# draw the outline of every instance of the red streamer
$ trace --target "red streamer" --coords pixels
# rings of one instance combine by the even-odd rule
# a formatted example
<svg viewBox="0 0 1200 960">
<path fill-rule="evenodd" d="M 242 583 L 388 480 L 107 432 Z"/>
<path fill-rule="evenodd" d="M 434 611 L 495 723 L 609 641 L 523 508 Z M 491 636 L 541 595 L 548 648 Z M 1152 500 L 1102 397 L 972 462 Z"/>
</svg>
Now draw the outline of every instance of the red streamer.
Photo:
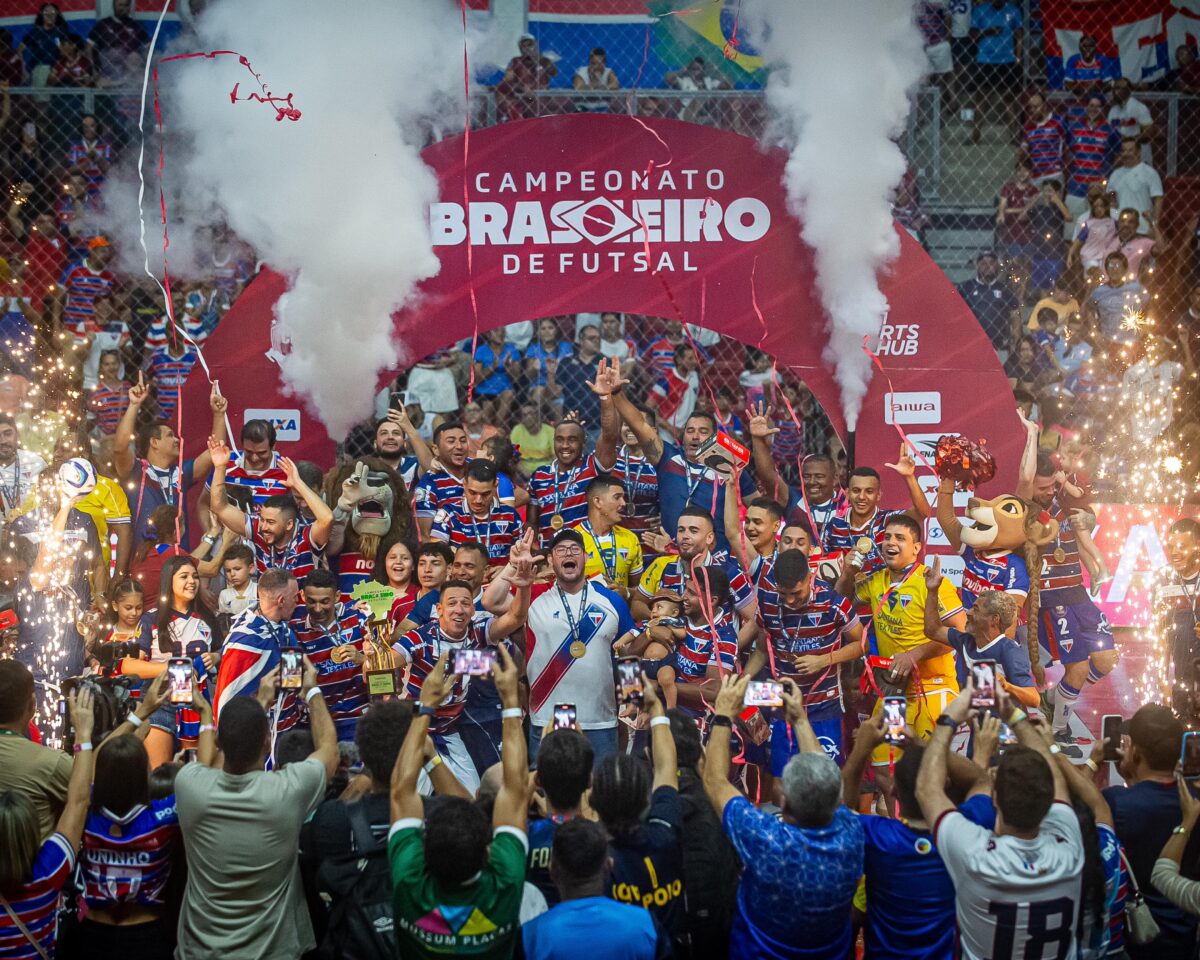
<svg viewBox="0 0 1200 960">
<path fill-rule="evenodd" d="M 919 460 L 924 466 L 936 475 L 936 470 L 920 451 L 915 444 L 913 444 L 895 416 L 892 417 L 894 428 L 901 439 L 903 445 L 911 451 L 915 459 Z M 869 356 L 873 363 L 884 377 L 888 385 L 889 395 L 894 398 L 895 391 L 890 377 L 878 357 L 868 346 L 869 337 L 864 336 L 862 346 L 863 351 Z M 893 413 L 894 411 L 894 399 L 893 400 Z"/>
<path fill-rule="evenodd" d="M 470 142 L 470 80 L 466 0 L 460 0 L 463 34 L 464 131 L 463 146 L 463 210 L 469 211 L 468 165 Z M 474 323 L 471 348 L 471 358 L 467 398 L 467 404 L 472 402 L 476 379 L 474 355 L 478 345 L 480 321 L 476 289 L 473 277 L 473 251 L 469 235 L 466 244 L 467 274 L 467 285 Z"/>
</svg>

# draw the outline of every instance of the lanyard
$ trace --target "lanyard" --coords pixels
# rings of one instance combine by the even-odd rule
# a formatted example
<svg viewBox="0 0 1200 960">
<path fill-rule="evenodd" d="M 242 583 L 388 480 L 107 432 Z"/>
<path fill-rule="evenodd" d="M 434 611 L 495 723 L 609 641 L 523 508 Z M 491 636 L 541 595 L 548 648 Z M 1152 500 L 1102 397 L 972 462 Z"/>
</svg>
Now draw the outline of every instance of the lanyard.
<svg viewBox="0 0 1200 960">
<path fill-rule="evenodd" d="M 695 475 L 696 479 L 693 480 L 693 464 L 681 455 L 687 475 L 689 485 L 687 497 L 684 503 L 690 503 L 696 491 L 701 483 L 705 482 L 708 468 L 702 465 L 698 469 L 698 474 Z"/>
<path fill-rule="evenodd" d="M 607 551 L 603 545 L 600 538 L 594 531 L 589 521 L 584 521 L 582 527 L 592 538 L 595 544 L 601 561 L 604 567 L 607 578 L 611 581 L 616 581 L 617 565 L 617 553 L 615 528 L 609 531 L 608 538 L 609 543 Z"/>
<path fill-rule="evenodd" d="M 1187 582 L 1183 576 L 1176 572 L 1176 575 L 1179 581 L 1181 589 L 1188 600 L 1189 600 L 1193 617 L 1196 617 L 1196 605 L 1200 597 L 1194 589 L 1189 589 Z M 1200 573 L 1197 577 L 1200 578 Z"/>
<path fill-rule="evenodd" d="M 904 574 L 900 580 L 889 585 L 880 598 L 878 606 L 879 611 L 887 603 L 893 593 L 904 587 L 907 582 L 912 576 L 919 565 L 919 561 L 914 561 L 904 572 Z"/>
<path fill-rule="evenodd" d="M 473 540 L 483 543 L 487 557 L 491 558 L 490 546 L 493 528 L 490 515 L 485 521 L 485 536 L 481 538 L 478 534 L 478 523 L 467 502 L 464 494 L 462 503 L 465 516 L 470 520 Z"/>
<path fill-rule="evenodd" d="M 577 620 L 570 610 L 566 595 L 560 586 L 556 584 L 559 599 L 568 622 L 571 639 L 576 642 L 580 640 Z M 581 597 L 578 620 L 581 621 L 587 604 L 588 583 L 585 579 Z"/>
<path fill-rule="evenodd" d="M 565 486 L 561 484 L 557 460 L 555 461 L 554 484 L 554 514 L 559 515 L 562 513 L 561 506 L 575 480 L 580 468 L 579 463 L 568 472 Z"/>
<path fill-rule="evenodd" d="M 0 513 L 6 513 L 19 507 L 22 499 L 20 495 L 21 491 L 20 479 L 21 475 L 20 462 L 20 450 L 14 456 L 12 467 L 13 476 L 11 484 L 0 483 Z"/>
<path fill-rule="evenodd" d="M 637 471 L 634 475 L 631 484 L 629 478 L 630 465 L 633 461 L 628 452 L 628 445 L 624 445 L 621 454 L 625 464 L 624 477 L 626 481 L 625 488 L 625 494 L 632 515 L 636 515 L 635 507 L 641 476 L 649 462 L 644 456 L 637 459 Z"/>
<path fill-rule="evenodd" d="M 819 541 L 823 538 L 824 529 L 828 524 L 836 513 L 837 508 L 834 499 L 832 498 L 824 505 L 810 505 L 810 510 L 812 517 L 818 528 L 815 532 Z M 818 510 L 821 510 L 823 519 L 818 520 Z"/>
</svg>

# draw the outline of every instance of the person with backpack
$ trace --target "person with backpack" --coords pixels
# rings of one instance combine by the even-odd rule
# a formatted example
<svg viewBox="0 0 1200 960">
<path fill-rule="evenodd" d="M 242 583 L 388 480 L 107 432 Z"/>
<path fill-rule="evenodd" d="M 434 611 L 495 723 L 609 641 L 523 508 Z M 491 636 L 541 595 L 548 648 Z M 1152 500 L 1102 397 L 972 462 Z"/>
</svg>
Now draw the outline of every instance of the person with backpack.
<svg viewBox="0 0 1200 960">
<path fill-rule="evenodd" d="M 391 960 L 395 955 L 391 884 L 386 851 L 390 822 L 389 795 L 391 774 L 412 720 L 413 705 L 401 700 L 372 702 L 357 723 L 354 740 L 366 772 L 339 797 L 322 803 L 300 833 L 300 864 L 321 958 L 358 958 L 362 960 Z M 425 740 L 425 768 L 433 795 L 470 798 L 445 764 L 432 761 L 435 753 L 431 740 Z"/>
<path fill-rule="evenodd" d="M 737 889 L 742 867 L 740 860 L 705 792 L 699 768 L 703 750 L 700 732 L 695 720 L 682 711 L 674 709 L 666 713 L 670 721 L 670 732 L 675 745 L 679 772 L 679 799 L 683 814 L 682 841 L 686 923 L 692 946 L 692 960 L 718 959 L 727 956 L 729 937 L 734 913 Z"/>
</svg>

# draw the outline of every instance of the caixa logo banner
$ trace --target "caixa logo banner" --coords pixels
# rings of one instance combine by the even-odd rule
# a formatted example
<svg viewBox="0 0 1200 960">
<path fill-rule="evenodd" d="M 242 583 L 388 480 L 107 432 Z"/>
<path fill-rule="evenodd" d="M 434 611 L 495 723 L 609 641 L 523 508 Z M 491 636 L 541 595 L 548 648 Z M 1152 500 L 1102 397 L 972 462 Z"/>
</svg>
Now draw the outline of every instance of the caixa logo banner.
<svg viewBox="0 0 1200 960">
<path fill-rule="evenodd" d="M 245 409 L 243 423 L 253 420 L 260 419 L 269 421 L 275 427 L 277 442 L 298 442 L 301 438 L 301 413 L 299 409 L 260 408 Z"/>
</svg>

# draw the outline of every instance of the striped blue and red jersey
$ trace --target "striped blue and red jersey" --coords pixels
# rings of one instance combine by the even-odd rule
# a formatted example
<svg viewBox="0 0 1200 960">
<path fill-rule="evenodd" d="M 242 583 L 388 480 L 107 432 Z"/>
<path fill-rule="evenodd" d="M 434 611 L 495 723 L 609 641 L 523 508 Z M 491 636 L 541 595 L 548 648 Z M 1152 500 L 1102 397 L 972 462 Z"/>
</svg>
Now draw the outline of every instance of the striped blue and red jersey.
<svg viewBox="0 0 1200 960">
<path fill-rule="evenodd" d="M 203 322 L 190 315 L 184 310 L 175 315 L 176 331 L 168 337 L 168 329 L 170 322 L 170 317 L 165 314 L 150 322 L 145 335 L 145 343 L 147 351 L 152 352 L 166 347 L 168 341 L 180 336 L 177 329 L 181 327 L 185 335 L 198 342 L 203 339 Z"/>
<path fill-rule="evenodd" d="M 1009 551 L 990 552 L 985 557 L 969 546 L 965 546 L 962 551 L 964 567 L 960 592 L 964 608 L 968 610 L 972 608 L 980 593 L 986 590 L 995 590 L 1011 594 L 1022 603 L 1030 588 L 1030 580 L 1026 564 L 1022 557 Z"/>
<path fill-rule="evenodd" d="M 661 590 L 668 590 L 682 596 L 688 579 L 692 577 L 691 566 L 677 555 L 665 555 L 657 558 L 648 565 L 639 581 L 638 589 L 647 600 Z M 731 597 L 729 606 L 739 611 L 744 609 L 754 600 L 754 587 L 738 562 L 722 551 L 719 555 L 710 554 L 696 562 L 696 568 L 708 565 L 720 566 L 728 577 Z M 725 613 L 733 612 L 726 608 Z"/>
<path fill-rule="evenodd" d="M 652 373 L 659 376 L 663 376 L 674 369 L 674 351 L 679 344 L 674 343 L 666 337 L 662 337 L 648 343 L 642 359 Z"/>
<path fill-rule="evenodd" d="M 1088 598 L 1082 582 L 1082 568 L 1075 533 L 1071 525 L 1070 512 L 1055 499 L 1047 510 L 1059 524 L 1059 533 L 1057 539 L 1043 550 L 1042 566 L 1040 572 L 1040 604 L 1043 609 L 1051 605 L 1068 605 Z M 1054 557 L 1058 550 L 1062 551 L 1063 560 L 1059 561 Z"/>
<path fill-rule="evenodd" d="M 439 508 L 445 503 L 455 500 L 461 500 L 464 494 L 463 480 L 444 470 L 432 470 L 425 473 L 417 483 L 413 491 L 414 515 L 419 518 L 432 520 Z"/>
<path fill-rule="evenodd" d="M 77 168 L 87 181 L 87 188 L 89 195 L 98 195 L 105 179 L 105 172 L 99 164 L 99 160 L 110 164 L 112 160 L 112 147 L 106 140 L 99 138 L 89 143 L 81 140 L 70 143 L 67 155 L 67 167 Z M 88 153 L 94 153 L 95 159 L 89 158 Z"/>
<path fill-rule="evenodd" d="M 251 494 L 255 514 L 270 496 L 289 494 L 286 472 L 281 467 L 279 453 L 273 451 L 270 465 L 263 472 L 251 471 L 245 466 L 243 453 L 239 450 L 232 454 L 226 472 L 226 485 L 231 484 L 246 488 Z"/>
<path fill-rule="evenodd" d="M 330 559 L 330 569 L 336 568 L 340 602 L 347 603 L 352 602 L 351 595 L 357 584 L 370 580 L 374 571 L 375 561 L 358 552 L 344 552 L 335 558 Z"/>
<path fill-rule="evenodd" d="M 151 801 L 149 806 L 137 805 L 120 817 L 104 809 L 89 812 L 84 830 L 80 863 L 84 886 L 84 898 L 90 908 L 111 908 L 118 904 L 160 906 L 165 903 L 173 858 L 179 849 L 181 836 L 174 795 Z"/>
<path fill-rule="evenodd" d="M 830 655 L 842 647 L 842 634 L 856 619 L 851 601 L 837 593 L 829 583 L 813 576 L 808 601 L 801 609 L 793 610 L 783 605 L 779 595 L 772 564 L 768 564 L 759 575 L 757 593 L 760 621 L 769 638 L 776 677 L 790 677 L 802 691 L 804 701 L 809 710 L 827 704 L 837 703 L 840 709 L 841 698 L 838 669 L 834 668 L 816 674 L 800 675 L 795 667 L 793 658 L 803 655 Z"/>
<path fill-rule="evenodd" d="M 218 261 L 214 253 L 209 274 L 217 290 L 230 297 L 236 295 L 238 284 L 243 284 L 249 279 L 249 269 L 246 262 L 231 252 L 223 261 Z"/>
<path fill-rule="evenodd" d="M 1024 141 L 1034 176 L 1039 177 L 1060 173 L 1063 168 L 1063 152 L 1068 136 L 1065 122 L 1056 115 L 1052 114 L 1041 122 L 1025 124 Z"/>
<path fill-rule="evenodd" d="M 43 842 L 33 862 L 30 880 L 22 885 L 0 890 L 15 915 L 46 954 L 53 957 L 57 928 L 57 914 L 61 892 L 73 872 L 75 861 L 73 846 L 63 834 L 55 832 Z M 17 960 L 39 960 L 39 951 L 23 934 L 7 911 L 0 911 L 0 956 Z"/>
<path fill-rule="evenodd" d="M 587 486 L 600 472 L 593 455 L 589 455 L 569 469 L 560 468 L 557 459 L 535 471 L 529 481 L 528 488 L 531 499 L 537 505 L 539 514 L 539 535 L 545 545 L 556 531 L 551 525 L 551 518 L 557 514 L 563 518 L 563 528 L 576 527 L 586 519 L 588 510 L 586 491 Z"/>
<path fill-rule="evenodd" d="M 829 553 L 848 554 L 853 551 L 858 540 L 865 537 L 873 541 L 874 546 L 864 561 L 861 571 L 862 575 L 868 575 L 883 567 L 881 550 L 886 526 L 889 519 L 904 512 L 877 509 L 871 518 L 864 524 L 858 527 L 852 526 L 850 514 L 833 516 L 824 527 L 821 542 L 822 552 Z"/>
<path fill-rule="evenodd" d="M 411 668 L 407 686 L 410 697 L 415 700 L 419 698 L 422 685 L 443 651 L 450 651 L 451 669 L 454 652 L 458 650 L 481 649 L 487 647 L 493 618 L 489 615 L 477 616 L 470 624 L 465 637 L 457 640 L 450 638 L 444 634 L 436 618 L 400 637 L 393 645 L 393 649 L 404 657 Z M 446 734 L 453 731 L 465 705 L 470 676 L 457 675 L 450 694 L 437 711 L 430 725 L 430 733 Z"/>
<path fill-rule="evenodd" d="M 949 28 L 947 24 L 946 6 L 925 0 L 918 8 L 915 20 L 918 28 L 921 32 L 926 46 L 933 46 L 946 42 L 949 36 Z"/>
<path fill-rule="evenodd" d="M 338 663 L 331 654 L 335 647 L 350 645 L 362 653 L 364 640 L 368 638 L 366 617 L 352 606 L 338 602 L 333 610 L 334 616 L 330 624 L 314 624 L 309 617 L 291 621 L 299 646 L 312 662 L 318 673 L 318 683 L 330 715 L 336 726 L 339 740 L 353 740 L 357 719 L 361 717 L 368 702 L 368 697 L 361 668 L 351 659 Z"/>
<path fill-rule="evenodd" d="M 62 325 L 75 336 L 82 339 L 93 327 L 95 314 L 94 303 L 97 298 L 105 294 L 112 295 L 117 284 L 114 275 L 107 270 L 92 270 L 83 263 L 69 268 L 63 276 L 61 283 L 66 296 L 62 316 Z"/>
<path fill-rule="evenodd" d="M 260 528 L 260 519 L 255 516 L 250 518 L 249 525 L 251 537 L 251 546 L 254 552 L 256 568 L 260 574 L 272 568 L 288 569 L 302 585 L 304 580 L 315 568 L 320 557 L 322 548 L 314 547 L 311 540 L 312 524 L 298 525 L 290 543 L 282 546 L 268 544 L 263 537 Z"/>
<path fill-rule="evenodd" d="M 612 469 L 608 473 L 623 484 L 626 501 L 626 512 L 621 524 L 638 536 L 650 529 L 657 529 L 659 512 L 657 468 L 644 457 L 634 457 L 630 455 L 627 447 L 621 446 Z"/>
<path fill-rule="evenodd" d="M 472 541 L 480 543 L 486 549 L 490 565 L 505 565 L 513 545 L 520 539 L 522 532 L 522 521 L 514 508 L 494 501 L 487 519 L 476 519 L 463 500 L 452 500 L 444 503 L 435 514 L 430 534 L 432 539 L 445 541 L 454 547 Z"/>
<path fill-rule="evenodd" d="M 1067 192 L 1074 196 L 1086 196 L 1089 186 L 1104 180 L 1110 171 L 1116 150 L 1119 146 L 1120 138 L 1116 128 L 1102 117 L 1097 124 L 1090 123 L 1085 115 L 1071 120 L 1068 124 L 1069 146 L 1072 158 L 1071 168 L 1067 183 Z"/>
<path fill-rule="evenodd" d="M 116 386 L 107 385 L 104 381 L 100 381 L 91 389 L 88 400 L 89 408 L 101 433 L 107 435 L 115 434 L 121 419 L 129 404 L 128 393 L 129 385 L 123 382 Z"/>
<path fill-rule="evenodd" d="M 705 680 L 709 666 L 717 666 L 720 675 L 739 672 L 737 641 L 737 630 L 729 616 L 722 611 L 718 611 L 711 625 L 706 621 L 697 625 L 685 618 L 685 636 L 676 647 L 671 661 L 681 682 L 698 684 Z"/>
<path fill-rule="evenodd" d="M 693 373 L 684 378 L 672 367 L 663 373 L 647 391 L 646 403 L 654 408 L 660 420 L 669 421 L 673 419 L 689 393 L 698 388 L 698 376 Z"/>
<path fill-rule="evenodd" d="M 177 410 L 181 393 L 188 376 L 198 359 L 197 352 L 188 346 L 180 356 L 174 356 L 165 348 L 154 351 L 147 364 L 147 371 L 154 382 L 159 406 L 164 417 L 169 418 L 173 417 Z"/>
<path fill-rule="evenodd" d="M 1064 70 L 1064 81 L 1088 85 L 1099 88 L 1105 81 L 1116 79 L 1120 72 L 1112 60 L 1099 54 L 1092 61 L 1085 61 L 1081 53 L 1070 56 L 1066 62 Z"/>
</svg>

